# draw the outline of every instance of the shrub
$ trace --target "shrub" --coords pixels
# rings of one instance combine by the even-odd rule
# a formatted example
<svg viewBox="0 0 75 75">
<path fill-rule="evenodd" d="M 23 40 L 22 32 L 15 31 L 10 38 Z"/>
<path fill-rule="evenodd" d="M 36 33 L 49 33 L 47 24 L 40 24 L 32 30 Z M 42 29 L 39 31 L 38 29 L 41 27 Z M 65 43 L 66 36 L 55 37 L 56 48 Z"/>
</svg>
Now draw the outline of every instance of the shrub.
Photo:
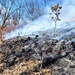
<svg viewBox="0 0 75 75">
<path fill-rule="evenodd" d="M 51 7 L 52 12 L 51 14 L 50 12 L 50 16 L 52 13 L 56 16 L 52 16 L 51 19 L 51 20 L 55 22 L 54 32 L 55 32 L 57 23 L 57 21 L 60 21 L 62 19 L 59 19 L 60 11 L 60 9 L 63 7 L 59 6 L 59 4 L 54 5 L 56 6 Z"/>
</svg>

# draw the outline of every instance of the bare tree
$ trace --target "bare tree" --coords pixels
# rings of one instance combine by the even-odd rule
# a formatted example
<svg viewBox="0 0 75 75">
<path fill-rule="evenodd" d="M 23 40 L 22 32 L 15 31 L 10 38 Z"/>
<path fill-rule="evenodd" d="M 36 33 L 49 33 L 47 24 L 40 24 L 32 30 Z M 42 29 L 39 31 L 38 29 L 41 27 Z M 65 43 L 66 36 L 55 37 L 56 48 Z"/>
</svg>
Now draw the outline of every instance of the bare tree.
<svg viewBox="0 0 75 75">
<path fill-rule="evenodd" d="M 25 11 L 27 11 L 25 15 L 27 17 L 30 19 L 34 20 L 43 14 L 43 11 L 40 6 L 38 0 L 30 0 L 29 2 L 25 1 L 24 2 L 25 6 L 24 4 Z"/>
<path fill-rule="evenodd" d="M 13 12 L 17 11 L 21 11 L 19 10 L 23 7 L 19 6 L 21 5 L 19 1 L 19 4 L 17 0 L 0 0 L 0 3 L 1 5 L 4 9 L 4 13 L 1 13 L 0 16 L 1 14 L 3 18 L 3 22 L 2 26 L 3 26 L 7 25 L 4 23 L 14 14 L 16 14 Z M 19 13 L 21 12 L 17 13 L 17 14 L 21 14 Z M 16 18 L 18 18 L 21 16 L 19 15 L 20 16 Z M 18 4 L 18 6 L 15 5 Z M 16 7 L 15 8 L 15 6 L 16 6 Z"/>
<path fill-rule="evenodd" d="M 14 2 L 14 0 L 12 2 L 10 6 L 9 5 L 9 1 L 7 0 L 0 0 L 0 3 L 5 10 L 2 11 L 5 12 L 0 14 L 1 15 L 3 16 L 3 22 L 2 26 L 5 26 L 5 23 L 9 16 L 10 16 L 10 12 L 13 4 Z"/>
<path fill-rule="evenodd" d="M 2 25 L 0 25 L 0 43 L 3 39 L 5 34 L 8 32 L 12 31 L 15 27 L 17 21 L 14 19 L 13 24 L 15 25 L 10 24 L 12 25 L 9 27 L 7 26 L 6 22 L 8 19 L 9 21 L 13 14 L 17 17 L 14 17 L 17 19 L 18 18 L 17 15 L 16 16 L 14 12 L 17 12 L 21 7 L 16 6 L 16 2 L 17 4 L 16 0 L 0 0 L 0 4 L 2 8 L 0 10 L 0 18 L 1 18 L 3 22 L 2 21 Z M 13 9 L 13 7 L 14 7 L 14 8 Z"/>
</svg>

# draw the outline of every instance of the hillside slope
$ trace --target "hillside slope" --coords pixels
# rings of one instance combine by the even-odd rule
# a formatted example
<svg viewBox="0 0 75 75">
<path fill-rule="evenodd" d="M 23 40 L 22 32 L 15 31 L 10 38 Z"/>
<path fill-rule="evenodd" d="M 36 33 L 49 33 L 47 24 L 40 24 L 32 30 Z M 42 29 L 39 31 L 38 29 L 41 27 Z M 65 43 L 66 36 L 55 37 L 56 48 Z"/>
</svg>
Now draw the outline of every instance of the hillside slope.
<svg viewBox="0 0 75 75">
<path fill-rule="evenodd" d="M 50 75 L 64 75 L 62 74 L 69 75 L 75 75 L 75 41 L 72 40 L 75 38 L 75 37 L 74 33 L 70 35 L 67 36 L 68 35 L 66 33 L 69 33 L 71 32 L 71 29 L 68 30 L 68 32 L 65 28 L 64 31 L 64 32 L 59 32 L 63 34 L 64 35 L 62 36 L 67 35 L 66 39 L 65 36 L 64 38 L 59 40 L 55 39 L 56 37 L 57 39 L 58 35 L 56 35 L 52 36 L 52 39 L 51 37 L 50 39 L 51 35 L 48 30 L 46 31 L 41 32 L 37 33 L 39 32 L 36 33 L 39 34 L 40 35 L 34 35 L 34 37 L 24 37 L 26 36 L 19 37 L 21 36 L 14 38 L 4 41 L 0 48 L 0 75 L 35 75 L 37 74 L 48 75 L 52 74 Z M 64 34 L 63 33 L 65 32 L 65 34 Z M 60 36 L 62 35 L 59 35 L 59 37 Z M 61 31 L 60 29 L 59 31 Z M 72 29 L 73 31 L 73 28 Z M 53 38 L 54 36 L 54 39 Z M 36 65 L 33 65 L 34 64 Z"/>
</svg>

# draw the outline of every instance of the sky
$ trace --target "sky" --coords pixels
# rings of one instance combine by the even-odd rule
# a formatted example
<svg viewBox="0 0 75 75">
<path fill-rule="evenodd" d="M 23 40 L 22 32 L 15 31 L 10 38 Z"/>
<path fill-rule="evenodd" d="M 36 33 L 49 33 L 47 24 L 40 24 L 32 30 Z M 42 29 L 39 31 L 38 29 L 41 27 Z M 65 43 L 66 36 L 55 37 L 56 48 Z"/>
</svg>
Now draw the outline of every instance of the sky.
<svg viewBox="0 0 75 75">
<path fill-rule="evenodd" d="M 14 37 L 19 36 L 20 33 L 20 36 L 27 35 L 31 34 L 37 31 L 41 31 L 46 30 L 52 28 L 54 28 L 55 25 L 53 24 L 55 23 L 50 20 L 51 16 L 48 14 L 51 12 L 50 5 L 47 5 L 46 5 L 43 10 L 45 11 L 45 14 L 41 16 L 37 19 L 32 22 L 30 22 L 30 23 L 26 25 L 21 28 L 15 30 L 7 34 L 6 35 L 5 39 L 13 38 Z M 62 28 L 62 25 L 64 29 L 66 26 L 67 21 L 68 23 L 74 21 L 75 21 L 75 8 L 74 10 L 75 6 L 75 0 L 51 0 L 52 2 L 51 1 L 52 4 L 51 5 L 55 5 L 55 4 L 59 3 L 60 6 L 62 6 L 61 14 L 60 15 L 61 21 L 57 23 L 57 28 Z M 40 0 L 40 4 L 42 1 L 43 0 Z"/>
</svg>

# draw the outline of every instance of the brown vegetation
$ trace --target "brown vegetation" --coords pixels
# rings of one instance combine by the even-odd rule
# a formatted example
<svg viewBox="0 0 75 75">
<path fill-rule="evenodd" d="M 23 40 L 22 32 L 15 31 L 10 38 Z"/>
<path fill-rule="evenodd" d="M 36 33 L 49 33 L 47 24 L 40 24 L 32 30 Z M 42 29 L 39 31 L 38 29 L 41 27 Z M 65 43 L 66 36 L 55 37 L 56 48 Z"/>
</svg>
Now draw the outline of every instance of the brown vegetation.
<svg viewBox="0 0 75 75">
<path fill-rule="evenodd" d="M 9 27 L 7 27 L 4 25 L 2 26 L 0 26 L 0 45 L 2 43 L 4 38 L 5 34 L 11 31 L 16 27 L 13 25 Z"/>
</svg>

